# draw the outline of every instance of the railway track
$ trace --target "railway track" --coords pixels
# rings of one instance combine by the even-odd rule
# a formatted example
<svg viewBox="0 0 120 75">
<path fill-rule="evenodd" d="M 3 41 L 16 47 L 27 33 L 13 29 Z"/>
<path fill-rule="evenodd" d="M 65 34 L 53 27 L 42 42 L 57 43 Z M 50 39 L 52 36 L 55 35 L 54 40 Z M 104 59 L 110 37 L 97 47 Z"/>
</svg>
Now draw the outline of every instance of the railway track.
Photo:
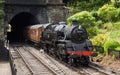
<svg viewBox="0 0 120 75">
<path fill-rule="evenodd" d="M 83 67 L 79 66 L 81 67 L 75 67 L 71 66 L 64 62 L 60 61 L 58 60 L 60 59 L 55 59 L 58 61 L 71 69 L 77 72 L 81 75 L 117 75 L 111 72 L 108 72 L 104 70 L 101 68 L 102 69 L 98 68 L 99 67 L 94 64 L 90 64 L 89 66 L 85 67 L 81 66 Z M 49 58 L 51 57 L 45 53 L 44 54 L 45 56 Z M 38 54 L 40 53 L 39 51 Z M 42 57 L 43 57 L 43 56 L 42 55 Z M 54 57 L 53 56 L 53 58 L 54 58 Z"/>
<path fill-rule="evenodd" d="M 104 68 L 103 67 L 93 63 L 90 63 L 88 67 L 83 70 L 87 70 L 85 71 L 90 75 L 119 75 L 115 72 L 112 71 L 114 70 L 108 71 Z"/>
<path fill-rule="evenodd" d="M 49 64 L 52 67 L 52 63 L 54 65 L 56 64 L 57 67 L 61 69 L 64 70 L 64 74 L 66 72 L 67 75 L 87 75 L 85 73 L 81 73 L 80 71 L 78 71 L 79 69 L 77 69 L 75 67 L 73 67 L 64 62 L 59 61 L 59 59 L 56 59 L 55 58 L 45 53 L 43 50 L 42 51 L 37 48 L 34 48 L 34 47 L 28 46 L 28 48 L 30 48 L 33 53 L 36 53 L 37 56 L 40 57 L 41 59 L 47 59 L 46 62 L 48 62 Z M 54 64 L 54 63 L 56 63 Z M 50 63 L 51 62 L 51 63 Z"/>
<path fill-rule="evenodd" d="M 64 64 L 70 68 L 76 71 L 81 75 L 120 75 L 115 72 L 106 70 L 104 70 L 106 69 L 96 64 L 89 62 L 91 63 L 87 66 L 86 67 L 81 65 L 82 66 L 76 67 L 74 67 L 62 62 Z"/>
<path fill-rule="evenodd" d="M 52 71 L 56 73 L 56 75 L 67 75 L 67 73 L 58 64 L 54 62 L 52 58 L 51 58 L 46 54 L 43 55 L 42 53 L 41 55 L 37 55 L 37 54 L 35 54 L 35 52 L 31 50 L 29 46 L 28 47 L 26 46 L 24 48 L 29 49 L 28 51 L 35 56 L 36 58 L 40 59 L 43 63 L 46 63 L 46 66 L 48 66 L 49 68 L 52 69 Z M 27 47 L 27 48 L 26 47 Z"/>
<path fill-rule="evenodd" d="M 85 75 L 111 75 L 113 74 L 108 74 L 102 71 L 95 68 L 92 68 L 88 66 L 89 67 L 85 67 L 81 69 L 87 74 Z"/>
<path fill-rule="evenodd" d="M 53 58 L 53 57 L 50 56 L 42 51 L 42 52 L 28 45 L 23 45 L 25 46 L 21 45 L 23 46 L 17 46 L 17 47 L 15 46 L 14 48 L 19 54 L 23 59 L 23 61 L 27 64 L 25 64 L 29 70 L 30 74 L 31 75 L 40 75 L 38 74 L 43 75 L 118 75 L 120 74 L 113 73 L 109 71 L 107 71 L 101 67 L 99 67 L 99 66 L 95 64 L 91 64 L 87 67 L 75 67 L 71 66 L 64 62 L 60 61 L 58 60 L 60 59 L 55 59 L 59 62 L 65 66 L 67 66 L 69 69 L 74 70 L 70 72 L 69 70 L 68 72 L 64 69 L 66 68 L 61 67 L 61 65 L 55 62 Z M 74 71 L 78 72 L 74 74 L 70 73 L 72 72 Z M 46 68 L 48 69 L 46 70 L 47 69 L 42 70 L 41 71 L 41 68 L 43 69 L 45 67 Z M 41 67 L 40 62 L 41 64 L 42 62 L 42 65 Z M 43 67 L 42 67 L 43 65 L 45 66 L 44 67 Z"/>
<path fill-rule="evenodd" d="M 92 64 L 90 64 L 90 65 L 86 67 L 82 66 L 76 67 L 69 65 L 69 64 L 62 61 L 59 61 L 57 58 L 56 60 L 58 61 L 71 69 L 77 72 L 81 75 L 117 75 L 111 72 L 106 72 L 104 69 L 104 71 L 96 66 Z"/>
<path fill-rule="evenodd" d="M 18 47 L 14 47 L 14 48 L 18 53 L 21 57 L 25 64 L 28 69 L 29 69 L 30 75 L 56 75 L 56 73 L 43 63 L 42 64 L 41 60 L 38 59 L 32 54 L 27 50 L 25 48 L 17 46 Z"/>
<path fill-rule="evenodd" d="M 60 63 L 61 63 L 73 70 L 77 72 L 81 75 L 120 75 L 116 73 L 113 73 L 115 72 L 105 70 L 103 67 L 101 67 L 98 65 L 92 63 L 88 64 L 90 65 L 86 67 L 82 66 L 78 67 L 71 66 L 67 63 L 60 61 Z M 49 56 L 48 54 L 47 56 Z M 58 59 L 57 61 L 59 61 Z"/>
</svg>

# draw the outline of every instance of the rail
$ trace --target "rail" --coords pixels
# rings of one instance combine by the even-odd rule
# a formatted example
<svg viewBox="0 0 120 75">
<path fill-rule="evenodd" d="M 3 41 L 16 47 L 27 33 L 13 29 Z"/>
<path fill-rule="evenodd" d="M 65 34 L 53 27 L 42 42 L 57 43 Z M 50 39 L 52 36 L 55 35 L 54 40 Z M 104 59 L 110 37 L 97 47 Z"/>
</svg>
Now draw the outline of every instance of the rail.
<svg viewBox="0 0 120 75">
<path fill-rule="evenodd" d="M 114 70 L 108 71 L 106 69 L 99 65 L 91 62 L 88 66 L 89 68 L 97 71 L 98 72 L 103 75 L 117 75 L 115 74 L 117 73 L 112 71 Z M 92 75 L 94 74 L 89 74 Z"/>
<path fill-rule="evenodd" d="M 17 70 L 14 63 L 13 64 L 14 60 L 12 57 L 11 53 L 9 53 L 10 60 L 9 58 L 11 68 L 12 74 L 12 75 L 16 75 L 17 71 Z"/>
<path fill-rule="evenodd" d="M 22 60 L 23 60 L 24 63 L 24 62 L 30 73 L 30 75 L 35 75 L 41 73 L 41 74 L 43 73 L 43 74 L 50 74 L 50 75 L 52 74 L 52 75 L 57 75 L 53 71 L 44 65 L 44 63 L 43 63 L 38 58 L 34 57 L 34 54 L 32 54 L 29 52 L 29 50 L 27 50 L 25 48 L 23 48 L 23 46 L 21 48 L 15 47 L 14 48 L 16 50 L 21 57 Z M 29 59 L 29 60 L 26 60 L 26 59 Z M 29 59 L 30 57 L 31 59 Z M 40 69 L 38 69 L 39 67 Z M 27 55 L 26 55 L 27 52 Z M 23 50 L 25 50 L 23 51 Z M 29 60 L 31 60 L 29 61 Z M 32 61 L 34 61 L 32 62 Z M 22 49 L 22 50 L 21 50 Z M 28 58 L 27 57 L 28 57 Z M 36 65 L 36 66 L 35 65 Z M 38 66 L 37 65 L 38 65 Z M 42 68 L 41 68 L 42 67 Z"/>
<path fill-rule="evenodd" d="M 18 49 L 18 48 L 15 47 L 15 49 L 19 54 L 22 58 L 22 59 L 24 62 L 26 66 L 29 70 L 31 74 L 32 75 L 34 74 L 34 72 L 27 62 L 26 61 L 24 57 L 23 57 L 21 53 Z"/>
<path fill-rule="evenodd" d="M 59 72 L 56 73 L 60 72 L 59 71 L 65 75 L 68 75 L 66 73 L 58 64 L 54 63 L 53 59 L 52 59 L 46 54 L 44 54 L 47 58 L 51 60 L 53 63 L 54 64 L 58 67 L 59 70 L 54 70 Z"/>
<path fill-rule="evenodd" d="M 56 69 L 52 67 L 47 64 L 45 64 L 47 62 L 43 62 L 45 61 L 33 52 L 29 50 L 27 49 L 29 48 L 23 47 L 28 51 L 30 51 L 28 52 L 32 55 L 42 63 L 43 63 L 43 65 L 44 65 L 54 72 L 55 74 L 56 75 L 67 75 L 64 70 L 63 71 L 61 67 L 58 67 L 60 66 L 56 64 L 52 61 L 53 60 L 48 57 L 46 56 L 49 60 L 50 59 L 50 62 L 51 60 L 53 64 L 56 65 L 59 70 Z"/>
</svg>

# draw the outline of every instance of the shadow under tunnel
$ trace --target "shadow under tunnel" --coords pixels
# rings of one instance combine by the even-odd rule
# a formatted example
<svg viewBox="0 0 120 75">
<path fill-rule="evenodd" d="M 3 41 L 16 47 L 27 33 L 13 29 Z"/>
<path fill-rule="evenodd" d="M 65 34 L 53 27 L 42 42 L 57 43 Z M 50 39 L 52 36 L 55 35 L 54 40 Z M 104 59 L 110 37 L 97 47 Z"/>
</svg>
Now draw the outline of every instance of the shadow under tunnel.
<svg viewBox="0 0 120 75">
<path fill-rule="evenodd" d="M 10 43 L 19 42 L 24 42 L 25 38 L 23 33 L 23 29 L 27 26 L 31 25 L 40 24 L 39 20 L 33 15 L 29 13 L 23 12 L 21 13 L 20 13 L 14 17 L 13 18 L 10 22 L 9 24 L 11 25 L 11 32 L 8 32 L 7 35 L 7 41 L 8 39 Z"/>
</svg>

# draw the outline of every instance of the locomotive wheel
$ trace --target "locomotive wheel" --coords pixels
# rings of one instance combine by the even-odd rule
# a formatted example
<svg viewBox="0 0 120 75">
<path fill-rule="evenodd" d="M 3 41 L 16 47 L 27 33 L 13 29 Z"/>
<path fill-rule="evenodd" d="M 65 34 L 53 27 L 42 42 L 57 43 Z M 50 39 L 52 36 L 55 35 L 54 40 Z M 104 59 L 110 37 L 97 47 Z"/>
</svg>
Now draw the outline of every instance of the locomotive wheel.
<svg viewBox="0 0 120 75">
<path fill-rule="evenodd" d="M 65 61 L 66 55 L 67 53 L 65 49 L 65 45 L 63 44 L 58 44 L 58 54 L 57 54 L 59 59 L 62 61 Z"/>
<path fill-rule="evenodd" d="M 89 62 L 87 61 L 84 61 L 86 62 L 81 64 L 84 66 L 88 66 Z"/>
<path fill-rule="evenodd" d="M 81 61 L 80 60 L 81 64 L 81 65 L 86 66 L 88 66 L 89 62 L 89 57 L 83 57 Z"/>
<path fill-rule="evenodd" d="M 58 57 L 62 62 L 63 60 L 63 58 L 61 54 L 59 54 Z"/>
<path fill-rule="evenodd" d="M 70 57 L 68 60 L 68 64 L 72 66 L 74 65 L 74 59 Z"/>
<path fill-rule="evenodd" d="M 44 50 L 47 54 L 51 53 L 49 51 L 48 45 L 46 45 L 44 46 Z"/>
</svg>

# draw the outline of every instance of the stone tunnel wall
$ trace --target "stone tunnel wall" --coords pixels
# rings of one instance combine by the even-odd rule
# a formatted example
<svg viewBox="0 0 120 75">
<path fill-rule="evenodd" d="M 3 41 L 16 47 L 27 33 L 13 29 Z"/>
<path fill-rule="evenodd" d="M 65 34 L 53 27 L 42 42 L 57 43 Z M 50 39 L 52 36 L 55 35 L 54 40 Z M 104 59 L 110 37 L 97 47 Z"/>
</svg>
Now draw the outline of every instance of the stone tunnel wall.
<svg viewBox="0 0 120 75">
<path fill-rule="evenodd" d="M 11 20 L 17 15 L 24 12 L 24 13 L 28 13 L 32 15 L 38 19 L 40 24 L 41 23 L 56 22 L 54 23 L 61 21 L 66 21 L 66 20 L 68 13 L 68 12 L 66 13 L 67 10 L 64 8 L 64 4 L 61 2 L 64 0 L 6 0 L 4 9 L 5 13 L 5 29 L 4 27 L 5 31 L 4 29 L 5 41 L 7 38 L 7 31 L 6 29 Z"/>
<path fill-rule="evenodd" d="M 27 4 L 25 5 L 30 4 L 36 4 L 34 5 L 39 4 L 46 4 L 46 0 L 6 0 L 6 3 L 9 4 Z"/>
<path fill-rule="evenodd" d="M 33 6 L 21 5 L 23 6 L 19 5 L 15 5 L 17 6 L 11 5 L 6 5 L 5 8 L 5 13 L 6 15 L 5 20 L 8 24 L 12 19 L 12 18 L 19 14 L 23 12 L 26 12 L 31 14 L 37 18 L 39 18 L 37 19 L 41 22 L 39 23 L 47 23 L 48 22 L 47 17 L 47 11 L 45 7 L 45 6 L 40 7 L 42 6 Z"/>
<path fill-rule="evenodd" d="M 6 24 L 9 23 L 14 16 L 22 12 L 26 12 L 30 13 L 36 17 L 37 17 L 40 22 L 40 23 L 55 22 L 64 21 L 66 20 L 66 16 L 68 13 L 67 14 L 65 13 L 66 9 L 64 9 L 64 3 L 63 5 L 62 0 L 6 0 L 5 9 L 5 22 Z"/>
</svg>

